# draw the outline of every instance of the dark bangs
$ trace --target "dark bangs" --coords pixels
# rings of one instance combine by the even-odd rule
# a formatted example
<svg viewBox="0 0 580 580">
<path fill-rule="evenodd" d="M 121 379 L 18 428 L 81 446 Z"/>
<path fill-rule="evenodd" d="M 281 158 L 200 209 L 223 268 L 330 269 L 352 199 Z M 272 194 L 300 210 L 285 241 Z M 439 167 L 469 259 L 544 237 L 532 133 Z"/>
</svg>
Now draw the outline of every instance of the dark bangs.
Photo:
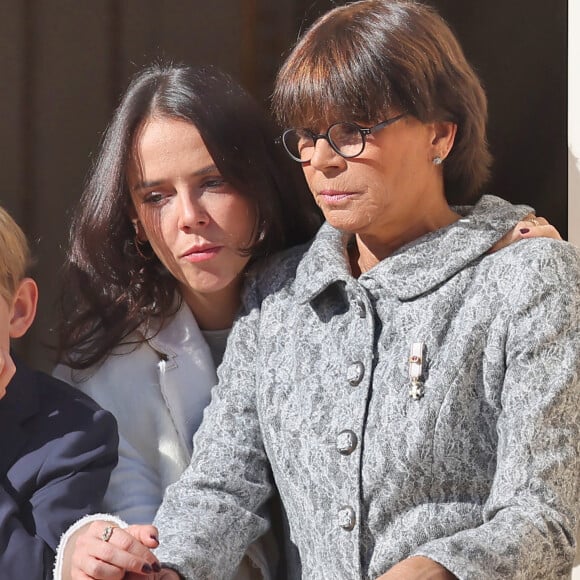
<svg viewBox="0 0 580 580">
<path fill-rule="evenodd" d="M 371 48 L 388 44 L 388 38 L 385 32 L 385 22 L 377 18 L 376 27 L 366 21 L 360 22 L 354 4 L 333 10 L 333 20 L 324 17 L 310 29 L 297 45 L 278 73 L 272 101 L 272 108 L 279 123 L 284 127 L 299 127 L 318 128 L 322 125 L 342 120 L 372 123 L 381 120 L 386 113 L 394 109 L 403 109 L 407 100 L 400 78 L 383 50 L 376 51 Z"/>
</svg>

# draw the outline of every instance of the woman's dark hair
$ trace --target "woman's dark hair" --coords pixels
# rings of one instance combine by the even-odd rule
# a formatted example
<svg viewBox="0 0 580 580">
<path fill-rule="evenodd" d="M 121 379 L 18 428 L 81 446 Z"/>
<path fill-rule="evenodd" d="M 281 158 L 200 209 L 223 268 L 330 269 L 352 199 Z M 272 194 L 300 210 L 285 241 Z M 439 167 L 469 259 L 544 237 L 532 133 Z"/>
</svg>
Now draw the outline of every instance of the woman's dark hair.
<svg viewBox="0 0 580 580">
<path fill-rule="evenodd" d="M 72 222 L 68 251 L 64 266 L 61 300 L 61 321 L 58 331 L 57 359 L 76 369 L 86 368 L 102 360 L 117 344 L 129 341 L 128 336 L 142 323 L 156 316 L 162 322 L 175 311 L 177 282 L 151 251 L 152 259 L 145 259 L 135 244 L 135 232 L 130 219 L 131 200 L 127 184 L 127 170 L 137 133 L 150 116 L 183 119 L 196 127 L 221 174 L 238 192 L 253 201 L 256 209 L 256 241 L 250 249 L 251 261 L 310 239 L 321 221 L 299 167 L 295 167 L 275 142 L 276 131 L 257 102 L 226 74 L 211 66 L 197 67 L 152 65 L 135 76 L 123 97 L 107 130 Z"/>
<path fill-rule="evenodd" d="M 489 176 L 491 158 L 486 140 L 487 100 L 479 79 L 467 61 L 457 40 L 445 22 L 432 8 L 411 0 L 361 0 L 332 10 L 317 20 L 298 42 L 279 72 L 273 97 L 273 108 L 281 126 L 318 128 L 321 122 L 352 120 L 371 124 L 382 121 L 393 109 L 406 112 L 423 122 L 450 121 L 457 124 L 457 132 L 454 145 L 444 164 L 445 191 L 449 204 L 464 203 L 476 199 Z"/>
</svg>

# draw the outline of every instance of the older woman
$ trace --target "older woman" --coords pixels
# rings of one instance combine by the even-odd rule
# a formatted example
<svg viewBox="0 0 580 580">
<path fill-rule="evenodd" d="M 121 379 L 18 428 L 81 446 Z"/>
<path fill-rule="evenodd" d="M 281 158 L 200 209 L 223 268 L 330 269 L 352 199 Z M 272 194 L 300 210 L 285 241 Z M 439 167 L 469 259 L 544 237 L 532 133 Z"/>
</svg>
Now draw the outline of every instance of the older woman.
<svg viewBox="0 0 580 580">
<path fill-rule="evenodd" d="M 284 506 L 285 571 L 289 578 L 440 579 L 520 578 L 557 579 L 569 574 L 574 556 L 579 487 L 580 258 L 574 248 L 559 241 L 540 239 L 514 244 L 490 255 L 489 250 L 526 212 L 481 192 L 491 164 L 485 136 L 486 100 L 481 85 L 446 24 L 427 6 L 401 0 L 363 0 L 329 11 L 302 37 L 279 73 L 274 98 L 275 109 L 288 128 L 281 139 L 288 153 L 302 166 L 310 188 L 327 221 L 310 245 L 285 252 L 253 278 L 244 296 L 243 314 L 233 329 L 216 388 L 195 441 L 192 464 L 166 494 L 156 519 L 160 534 L 159 560 L 188 578 L 229 579 L 249 544 L 268 528 L 259 511 L 276 485 Z M 476 201 L 475 207 L 465 211 L 460 205 Z"/>
</svg>

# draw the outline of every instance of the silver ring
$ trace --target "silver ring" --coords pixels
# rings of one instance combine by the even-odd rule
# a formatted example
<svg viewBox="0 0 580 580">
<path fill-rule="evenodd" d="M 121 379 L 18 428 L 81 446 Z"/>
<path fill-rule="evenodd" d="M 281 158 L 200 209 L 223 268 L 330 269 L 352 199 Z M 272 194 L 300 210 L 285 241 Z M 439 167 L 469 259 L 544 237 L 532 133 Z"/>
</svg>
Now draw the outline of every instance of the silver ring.
<svg viewBox="0 0 580 580">
<path fill-rule="evenodd" d="M 108 542 L 110 539 L 112 535 L 115 526 L 106 526 L 102 534 L 101 538 L 104 542 Z"/>
</svg>

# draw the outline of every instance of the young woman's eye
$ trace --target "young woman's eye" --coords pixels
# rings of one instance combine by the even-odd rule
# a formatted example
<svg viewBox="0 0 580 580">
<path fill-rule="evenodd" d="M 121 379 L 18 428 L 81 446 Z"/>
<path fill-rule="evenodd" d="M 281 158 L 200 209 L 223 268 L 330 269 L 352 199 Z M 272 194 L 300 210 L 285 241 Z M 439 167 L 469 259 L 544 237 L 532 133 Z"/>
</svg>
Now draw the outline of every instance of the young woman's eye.
<svg viewBox="0 0 580 580">
<path fill-rule="evenodd" d="M 227 189 L 228 185 L 227 181 L 220 177 L 218 178 L 213 178 L 205 180 L 200 186 L 204 189 L 209 189 L 215 191 L 223 190 Z"/>
<path fill-rule="evenodd" d="M 155 204 L 159 203 L 165 199 L 165 197 L 163 193 L 157 191 L 153 191 L 146 194 L 143 198 L 143 203 L 151 204 Z"/>
</svg>

